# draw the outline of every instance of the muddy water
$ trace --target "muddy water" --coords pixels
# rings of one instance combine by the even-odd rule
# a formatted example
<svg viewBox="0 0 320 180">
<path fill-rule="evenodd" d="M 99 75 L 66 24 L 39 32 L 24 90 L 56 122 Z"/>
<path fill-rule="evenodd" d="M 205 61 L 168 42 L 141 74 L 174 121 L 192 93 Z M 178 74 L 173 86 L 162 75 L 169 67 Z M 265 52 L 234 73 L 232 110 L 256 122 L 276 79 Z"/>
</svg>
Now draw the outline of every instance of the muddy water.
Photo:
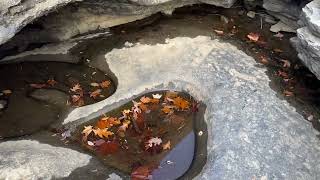
<svg viewBox="0 0 320 180">
<path fill-rule="evenodd" d="M 0 96 L 0 100 L 5 101 L 5 106 L 0 111 L 0 136 L 4 138 L 26 135 L 47 127 L 52 123 L 62 118 L 64 114 L 74 108 L 70 102 L 70 89 L 75 83 L 80 83 L 85 93 L 88 93 L 95 90 L 96 87 L 90 86 L 90 83 L 108 80 L 112 82 L 110 78 L 103 72 L 99 70 L 86 65 L 51 62 L 24 62 L 26 63 L 4 64 L 0 66 L 0 75 L 1 79 L 0 84 L 0 91 L 6 92 Z M 84 94 L 84 105 L 91 104 L 103 100 L 112 94 L 115 90 L 115 85 L 112 83 L 109 88 L 103 90 L 101 93 L 104 97 L 90 98 L 89 94 Z M 52 84 L 48 84 L 48 80 L 54 80 Z M 36 88 L 31 85 L 36 85 L 41 86 Z"/>
</svg>

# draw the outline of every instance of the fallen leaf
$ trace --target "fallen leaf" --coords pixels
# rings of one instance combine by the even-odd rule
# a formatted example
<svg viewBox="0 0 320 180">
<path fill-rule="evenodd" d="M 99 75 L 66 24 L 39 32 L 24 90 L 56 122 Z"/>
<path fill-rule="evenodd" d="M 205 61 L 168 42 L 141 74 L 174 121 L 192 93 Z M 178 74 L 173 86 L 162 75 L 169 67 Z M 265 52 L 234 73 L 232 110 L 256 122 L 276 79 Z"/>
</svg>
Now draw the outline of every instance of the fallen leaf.
<svg viewBox="0 0 320 180">
<path fill-rule="evenodd" d="M 160 94 L 152 94 L 153 98 L 155 99 L 159 99 L 163 96 Z"/>
<path fill-rule="evenodd" d="M 193 102 L 192 105 L 191 111 L 194 112 L 198 112 L 199 111 L 200 103 L 198 102 Z"/>
<path fill-rule="evenodd" d="M 153 147 L 154 146 L 158 146 L 162 144 L 162 139 L 158 137 L 152 137 L 154 138 L 150 138 L 145 144 L 145 148 L 148 149 Z"/>
<path fill-rule="evenodd" d="M 12 94 L 12 91 L 8 89 L 6 90 L 2 90 L 2 93 L 6 95 L 8 95 Z"/>
<path fill-rule="evenodd" d="M 96 128 L 98 129 L 93 129 L 94 134 L 99 137 L 101 138 L 105 138 L 103 137 L 107 138 L 112 135 L 113 135 L 113 132 L 106 130 L 108 129 L 104 129 Z"/>
<path fill-rule="evenodd" d="M 286 90 L 282 93 L 286 96 L 289 97 L 289 96 L 293 96 L 295 94 L 293 92 Z"/>
<path fill-rule="evenodd" d="M 125 122 L 124 120 L 122 124 L 118 129 L 118 131 L 122 131 L 125 132 L 129 126 L 131 122 L 129 120 L 125 120 Z"/>
<path fill-rule="evenodd" d="M 153 100 L 152 98 L 150 102 L 154 104 L 157 104 L 161 101 L 158 99 L 153 98 Z"/>
<path fill-rule="evenodd" d="M 141 166 L 137 168 L 131 173 L 131 180 L 148 180 L 152 179 L 152 174 L 151 176 L 152 169 L 151 169 L 147 166 Z"/>
<path fill-rule="evenodd" d="M 69 130 L 67 130 L 62 133 L 61 134 L 62 137 L 61 140 L 64 140 L 70 137 L 71 137 L 71 131 Z"/>
<path fill-rule="evenodd" d="M 307 118 L 308 121 L 312 121 L 314 117 L 313 115 L 309 115 Z"/>
<path fill-rule="evenodd" d="M 143 97 L 140 98 L 140 100 L 141 102 L 146 104 L 151 102 L 151 98 L 143 96 Z"/>
<path fill-rule="evenodd" d="M 95 99 L 101 94 L 102 90 L 100 89 L 98 89 L 90 93 L 90 98 L 91 96 L 94 100 Z"/>
<path fill-rule="evenodd" d="M 90 146 L 95 146 L 95 144 L 91 141 L 87 141 L 87 144 Z"/>
<path fill-rule="evenodd" d="M 167 143 L 163 144 L 162 148 L 163 146 L 163 150 L 167 150 L 171 149 L 171 144 L 170 139 Z"/>
<path fill-rule="evenodd" d="M 89 86 L 95 87 L 99 87 L 100 86 L 99 83 L 94 82 L 89 84 L 91 85 Z"/>
<path fill-rule="evenodd" d="M 108 88 L 110 86 L 111 82 L 108 80 L 104 81 L 103 80 L 100 84 L 101 88 Z"/>
<path fill-rule="evenodd" d="M 84 134 L 84 137 L 83 137 L 86 142 L 87 137 L 89 136 L 92 131 L 93 133 L 93 126 L 89 125 L 90 126 L 84 126 L 84 131 L 83 129 L 82 134 Z"/>
<path fill-rule="evenodd" d="M 291 64 L 288 60 L 282 60 L 280 61 L 284 63 L 283 66 L 285 68 L 290 68 Z"/>
<path fill-rule="evenodd" d="M 189 102 L 186 100 L 180 97 L 177 97 L 173 99 L 173 103 L 176 107 L 181 109 L 185 109 L 189 108 Z"/>
<path fill-rule="evenodd" d="M 70 91 L 74 92 L 81 91 L 82 91 L 81 85 L 79 83 L 75 84 L 71 89 L 70 87 Z"/>
<path fill-rule="evenodd" d="M 282 71 L 279 70 L 277 74 L 279 76 L 283 78 L 288 78 L 289 76 L 286 72 Z"/>
<path fill-rule="evenodd" d="M 224 31 L 220 30 L 215 30 L 217 29 L 213 30 L 219 35 L 224 35 Z"/>
<path fill-rule="evenodd" d="M 266 56 L 265 55 L 261 55 L 259 58 L 259 59 L 261 63 L 266 65 L 266 64 L 270 63 L 269 62 Z"/>
<path fill-rule="evenodd" d="M 121 123 L 119 119 L 112 117 L 105 117 L 101 118 L 101 119 L 97 121 L 96 126 L 97 127 L 101 129 L 109 128 L 115 125 L 119 125 Z"/>
<path fill-rule="evenodd" d="M 173 108 L 175 107 L 173 106 L 169 106 L 167 105 L 165 106 L 161 109 L 164 113 L 169 114 L 173 113 L 174 112 Z"/>
<path fill-rule="evenodd" d="M 30 87 L 39 89 L 43 88 L 47 86 L 47 84 L 38 84 L 32 83 L 34 84 L 30 84 L 29 83 Z"/>
<path fill-rule="evenodd" d="M 49 84 L 51 86 L 55 86 L 55 84 L 59 83 L 53 79 L 49 79 L 48 81 L 47 79 L 47 84 Z"/>
<path fill-rule="evenodd" d="M 107 155 L 115 153 L 119 150 L 119 145 L 118 143 L 113 141 L 109 141 L 109 142 L 102 143 L 98 148 L 97 150 L 99 151 L 97 152 L 103 155 Z"/>
<path fill-rule="evenodd" d="M 79 107 L 84 105 L 85 104 L 83 98 L 79 95 L 71 95 L 71 101 L 73 105 Z"/>
<path fill-rule="evenodd" d="M 148 107 L 144 104 L 142 102 L 139 106 L 140 109 L 145 112 L 148 111 Z"/>
<path fill-rule="evenodd" d="M 247 37 L 248 39 L 254 42 L 257 42 L 259 39 L 260 35 L 258 33 L 254 33 L 252 32 L 248 34 Z"/>
<path fill-rule="evenodd" d="M 272 50 L 275 52 L 280 53 L 284 52 L 283 51 L 283 50 L 276 48 Z"/>
<path fill-rule="evenodd" d="M 101 139 L 94 141 L 93 142 L 95 146 L 99 146 L 106 142 L 105 140 Z"/>
</svg>

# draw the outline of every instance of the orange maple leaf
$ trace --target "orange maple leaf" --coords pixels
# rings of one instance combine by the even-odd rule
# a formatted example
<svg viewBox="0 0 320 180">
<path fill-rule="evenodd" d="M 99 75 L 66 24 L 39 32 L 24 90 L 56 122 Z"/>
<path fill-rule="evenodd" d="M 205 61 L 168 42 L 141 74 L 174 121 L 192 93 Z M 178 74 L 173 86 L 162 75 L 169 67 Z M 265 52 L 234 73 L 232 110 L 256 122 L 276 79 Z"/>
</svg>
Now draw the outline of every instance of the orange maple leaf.
<svg viewBox="0 0 320 180">
<path fill-rule="evenodd" d="M 109 128 L 115 125 L 119 125 L 121 123 L 119 119 L 112 117 L 104 117 L 102 118 L 97 122 L 96 127 L 100 128 L 101 129 Z"/>
<path fill-rule="evenodd" d="M 143 96 L 143 97 L 140 98 L 140 100 L 141 102 L 146 104 L 151 102 L 151 98 Z"/>
<path fill-rule="evenodd" d="M 174 112 L 173 107 L 174 106 L 167 106 L 169 105 L 165 106 L 161 109 L 164 113 L 169 114 L 173 113 Z"/>
<path fill-rule="evenodd" d="M 189 107 L 189 102 L 186 100 L 180 97 L 177 97 L 173 99 L 173 103 L 177 108 L 184 109 L 188 109 Z"/>
<path fill-rule="evenodd" d="M 106 130 L 108 129 L 104 129 L 96 128 L 98 129 L 93 129 L 93 131 L 95 135 L 100 137 L 101 138 L 105 138 L 103 137 L 107 138 L 112 135 L 113 135 L 113 132 Z"/>
<path fill-rule="evenodd" d="M 104 80 L 106 81 L 102 81 L 100 84 L 101 88 L 108 88 L 110 86 L 111 82 L 108 80 Z"/>
</svg>

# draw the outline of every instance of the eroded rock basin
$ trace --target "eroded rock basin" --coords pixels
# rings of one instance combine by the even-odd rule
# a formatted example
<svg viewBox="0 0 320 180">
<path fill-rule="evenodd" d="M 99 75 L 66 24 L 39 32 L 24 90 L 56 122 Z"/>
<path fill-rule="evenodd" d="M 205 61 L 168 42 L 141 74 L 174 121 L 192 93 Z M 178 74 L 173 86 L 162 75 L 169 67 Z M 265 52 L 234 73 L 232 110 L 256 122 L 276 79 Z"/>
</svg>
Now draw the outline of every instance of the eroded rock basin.
<svg viewBox="0 0 320 180">
<path fill-rule="evenodd" d="M 195 175 L 195 172 L 199 172 L 205 162 L 206 154 L 205 146 L 207 135 L 206 127 L 203 121 L 203 114 L 206 108 L 202 103 L 195 100 L 188 94 L 169 91 L 160 91 L 146 94 L 137 98 L 112 111 L 107 113 L 102 116 L 89 121 L 79 127 L 75 135 L 74 140 L 79 141 L 82 147 L 97 156 L 106 166 L 115 168 L 122 172 L 130 175 L 134 179 L 176 179 L 183 176 L 194 163 L 192 172 L 188 176 Z M 201 143 L 201 146 L 197 145 Z"/>
</svg>

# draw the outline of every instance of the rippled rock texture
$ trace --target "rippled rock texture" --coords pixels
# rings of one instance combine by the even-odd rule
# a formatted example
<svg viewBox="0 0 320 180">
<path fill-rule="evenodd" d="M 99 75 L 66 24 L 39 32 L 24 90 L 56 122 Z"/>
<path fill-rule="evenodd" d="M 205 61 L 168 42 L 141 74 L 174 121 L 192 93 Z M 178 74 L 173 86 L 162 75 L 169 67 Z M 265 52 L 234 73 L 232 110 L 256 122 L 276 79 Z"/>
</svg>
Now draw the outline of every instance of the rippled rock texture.
<svg viewBox="0 0 320 180">
<path fill-rule="evenodd" d="M 293 44 L 296 48 L 299 57 L 302 61 L 310 70 L 312 72 L 316 75 L 319 80 L 320 78 L 320 0 L 315 0 L 303 7 L 301 19 L 299 23 L 303 26 L 297 30 L 297 37 L 291 39 Z"/>
</svg>

